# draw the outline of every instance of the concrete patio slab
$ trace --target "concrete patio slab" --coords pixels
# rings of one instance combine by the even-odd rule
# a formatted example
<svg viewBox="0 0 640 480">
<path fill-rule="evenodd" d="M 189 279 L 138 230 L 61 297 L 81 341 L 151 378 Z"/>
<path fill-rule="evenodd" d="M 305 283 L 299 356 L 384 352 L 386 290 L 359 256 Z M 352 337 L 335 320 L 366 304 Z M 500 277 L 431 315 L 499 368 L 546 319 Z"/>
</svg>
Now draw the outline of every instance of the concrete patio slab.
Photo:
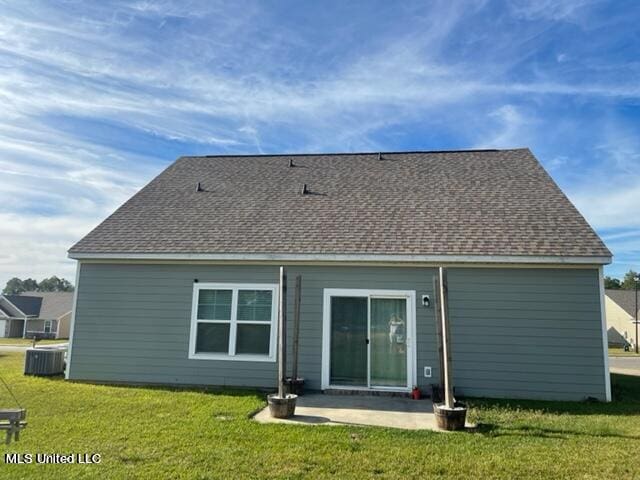
<svg viewBox="0 0 640 480">
<path fill-rule="evenodd" d="M 433 410 L 432 402 L 428 399 L 417 400 L 401 397 L 378 396 L 309 394 L 298 398 L 295 416 L 289 419 L 277 419 L 270 416 L 268 407 L 255 414 L 254 419 L 261 423 L 279 423 L 317 425 L 361 425 L 386 427 L 417 430 L 438 430 Z"/>
</svg>

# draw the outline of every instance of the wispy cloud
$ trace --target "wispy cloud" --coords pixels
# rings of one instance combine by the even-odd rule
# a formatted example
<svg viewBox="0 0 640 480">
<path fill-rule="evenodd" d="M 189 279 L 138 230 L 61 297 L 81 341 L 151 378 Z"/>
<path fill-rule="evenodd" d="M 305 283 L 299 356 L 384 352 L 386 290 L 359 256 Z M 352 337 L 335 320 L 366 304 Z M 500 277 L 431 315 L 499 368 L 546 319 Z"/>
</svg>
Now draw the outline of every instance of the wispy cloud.
<svg viewBox="0 0 640 480">
<path fill-rule="evenodd" d="M 629 55 L 618 53 L 636 27 L 631 15 L 603 14 L 603 2 L 510 2 L 508 6 L 480 0 L 472 2 L 382 3 L 287 4 L 266 6 L 258 2 L 100 2 L 60 5 L 43 2 L 7 2 L 0 5 L 0 214 L 17 225 L 47 226 L 51 233 L 38 236 L 43 256 L 34 264 L 31 232 L 13 230 L 10 238 L 0 235 L 0 282 L 27 269 L 54 270 L 65 264 L 65 249 L 179 154 L 197 153 L 344 150 L 531 146 L 593 224 L 604 232 L 635 227 L 639 181 L 633 166 L 638 162 L 637 127 L 640 64 Z M 625 242 L 613 252 L 639 260 Z M 611 119 L 611 113 L 625 109 L 629 118 Z M 631 1 L 626 10 L 639 10 Z"/>
<path fill-rule="evenodd" d="M 524 0 L 516 0 L 509 3 L 511 10 L 515 16 L 531 20 L 545 19 L 546 20 L 570 20 L 574 19 L 583 12 L 586 7 L 596 4 L 599 0 L 540 0 L 536 1 Z"/>
</svg>

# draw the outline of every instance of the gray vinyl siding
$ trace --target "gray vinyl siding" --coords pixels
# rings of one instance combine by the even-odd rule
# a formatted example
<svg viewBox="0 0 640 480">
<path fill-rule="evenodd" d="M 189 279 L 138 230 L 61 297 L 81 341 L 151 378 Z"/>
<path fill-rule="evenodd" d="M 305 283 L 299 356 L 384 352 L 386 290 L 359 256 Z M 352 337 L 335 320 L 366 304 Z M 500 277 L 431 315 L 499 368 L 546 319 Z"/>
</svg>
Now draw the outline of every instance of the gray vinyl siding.
<svg viewBox="0 0 640 480">
<path fill-rule="evenodd" d="M 36 332 L 40 333 L 44 332 L 45 323 L 45 319 L 29 319 L 27 322 L 27 332 Z M 51 322 L 51 334 L 56 332 L 58 320 L 52 319 Z"/>
<path fill-rule="evenodd" d="M 274 388 L 277 376 L 276 363 L 270 362 L 228 361 L 188 359 L 188 351 L 193 281 L 229 283 L 278 283 L 278 270 L 277 266 L 258 266 L 81 264 L 72 350 L 70 378 L 103 381 L 196 384 Z M 415 290 L 418 300 L 422 294 L 432 294 L 432 278 L 434 271 L 429 269 L 290 266 L 287 270 L 289 279 L 288 298 L 288 321 L 293 319 L 293 288 L 295 275 L 302 274 L 302 286 L 299 371 L 311 389 L 321 389 L 322 328 L 323 288 L 349 288 Z M 417 308 L 417 362 L 420 367 L 418 383 L 425 388 L 438 378 L 437 342 L 433 309 Z M 422 366 L 432 366 L 434 378 L 429 379 L 422 376 Z"/>
<path fill-rule="evenodd" d="M 453 369 L 456 389 L 461 395 L 518 398 L 565 399 L 580 400 L 590 396 L 605 400 L 605 372 L 599 289 L 598 269 L 492 269 L 462 268 L 449 270 L 449 310 L 451 322 Z"/>
<path fill-rule="evenodd" d="M 604 369 L 597 269 L 519 269 L 469 268 L 449 270 L 450 306 L 456 392 L 465 395 L 503 397 L 581 399 L 588 396 L 604 399 Z M 188 352 L 193 281 L 229 283 L 277 283 L 277 266 L 168 264 L 114 264 L 82 263 L 80 274 L 69 378 L 107 382 L 186 384 L 272 388 L 276 381 L 276 363 L 188 359 Z M 319 389 L 321 381 L 323 288 L 343 288 L 411 290 L 416 291 L 417 357 L 417 380 L 422 389 L 440 380 L 434 309 L 421 307 L 422 294 L 432 295 L 434 269 L 409 267 L 365 267 L 289 266 L 289 321 L 292 320 L 294 276 L 303 275 L 300 342 L 300 375 L 305 377 L 310 389 Z M 423 378 L 423 366 L 432 366 L 433 378 Z"/>
<path fill-rule="evenodd" d="M 24 324 L 24 320 L 12 320 L 9 324 L 9 330 L 8 337 L 17 338 L 19 338 L 23 336 Z"/>
</svg>

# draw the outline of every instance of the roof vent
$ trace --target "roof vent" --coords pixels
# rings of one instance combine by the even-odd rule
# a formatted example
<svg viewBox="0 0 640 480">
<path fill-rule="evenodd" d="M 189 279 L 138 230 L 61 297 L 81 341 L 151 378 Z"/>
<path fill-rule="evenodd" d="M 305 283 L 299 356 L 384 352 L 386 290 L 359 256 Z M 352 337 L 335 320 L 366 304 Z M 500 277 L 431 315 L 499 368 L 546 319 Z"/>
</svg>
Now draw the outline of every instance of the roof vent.
<svg viewBox="0 0 640 480">
<path fill-rule="evenodd" d="M 196 192 L 200 192 L 204 191 L 202 187 L 200 182 L 197 182 L 196 191 Z"/>
<path fill-rule="evenodd" d="M 290 168 L 295 167 L 294 162 L 293 164 L 293 159 L 290 158 L 289 161 L 289 166 Z"/>
<path fill-rule="evenodd" d="M 378 160 L 382 160 L 382 156 L 380 152 L 378 154 Z"/>
<path fill-rule="evenodd" d="M 304 183 L 301 190 L 301 194 L 304 195 L 308 194 L 309 192 L 308 188 L 306 183 Z"/>
</svg>

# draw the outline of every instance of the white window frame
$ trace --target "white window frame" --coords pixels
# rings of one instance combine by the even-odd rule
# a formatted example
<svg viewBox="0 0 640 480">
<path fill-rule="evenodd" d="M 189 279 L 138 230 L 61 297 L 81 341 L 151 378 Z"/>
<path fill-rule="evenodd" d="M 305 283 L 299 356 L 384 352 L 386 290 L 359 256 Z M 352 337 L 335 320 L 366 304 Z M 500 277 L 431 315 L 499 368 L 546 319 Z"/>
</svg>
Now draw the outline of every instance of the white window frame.
<svg viewBox="0 0 640 480">
<path fill-rule="evenodd" d="M 323 328 L 322 351 L 321 384 L 321 389 L 379 391 L 411 392 L 413 386 L 417 384 L 417 352 L 416 329 L 416 290 L 357 289 L 346 289 L 324 288 L 323 293 Z M 367 349 L 367 386 L 347 386 L 331 385 L 330 379 L 331 329 L 331 297 L 360 297 L 367 298 L 367 332 L 370 328 L 371 299 L 383 298 L 406 299 L 407 317 L 406 333 L 407 363 L 407 379 L 408 383 L 406 387 L 393 387 L 371 386 L 370 377 L 370 343 Z"/>
<path fill-rule="evenodd" d="M 276 354 L 278 293 L 278 284 L 215 283 L 199 283 L 194 283 L 193 289 L 189 349 L 189 359 L 219 360 L 230 361 L 245 361 L 276 362 Z M 238 294 L 239 290 L 267 290 L 272 292 L 271 322 L 251 321 L 237 321 Z M 200 290 L 232 290 L 231 317 L 229 321 L 209 320 L 198 320 L 198 302 Z M 245 354 L 235 354 L 238 323 L 247 324 L 270 325 L 269 355 Z M 228 354 L 220 353 L 214 353 L 196 352 L 197 323 L 230 323 L 229 342 L 229 350 Z"/>
<path fill-rule="evenodd" d="M 43 328 L 43 332 L 45 333 L 52 333 L 52 321 L 50 320 L 45 320 L 44 323 Z M 49 326 L 49 331 L 47 332 L 47 323 Z"/>
</svg>

